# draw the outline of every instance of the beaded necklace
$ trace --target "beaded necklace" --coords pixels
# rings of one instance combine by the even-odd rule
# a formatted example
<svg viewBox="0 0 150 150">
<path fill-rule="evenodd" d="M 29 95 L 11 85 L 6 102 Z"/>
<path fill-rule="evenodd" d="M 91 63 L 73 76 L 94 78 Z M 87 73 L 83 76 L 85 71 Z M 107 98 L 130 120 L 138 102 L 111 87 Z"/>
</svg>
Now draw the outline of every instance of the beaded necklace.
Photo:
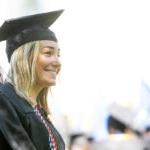
<svg viewBox="0 0 150 150">
<path fill-rule="evenodd" d="M 48 131 L 49 135 L 49 145 L 51 149 L 52 150 L 58 150 L 58 147 L 55 139 L 51 130 L 47 124 L 43 116 L 41 115 L 40 110 L 40 106 L 37 104 L 34 108 L 34 110 L 37 116 L 39 116 L 39 117 L 45 126 Z"/>
</svg>

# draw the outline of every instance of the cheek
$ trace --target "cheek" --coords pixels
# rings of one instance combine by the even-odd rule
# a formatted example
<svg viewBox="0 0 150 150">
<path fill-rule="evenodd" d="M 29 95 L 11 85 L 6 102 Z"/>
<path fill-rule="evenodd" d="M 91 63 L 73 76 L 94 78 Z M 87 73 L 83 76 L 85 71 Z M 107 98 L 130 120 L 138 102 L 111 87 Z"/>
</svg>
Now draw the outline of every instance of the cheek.
<svg viewBox="0 0 150 150">
<path fill-rule="evenodd" d="M 38 79 L 42 77 L 43 67 L 44 69 L 43 64 L 41 61 L 37 61 L 36 65 L 35 69 L 36 67 L 36 71 L 37 77 Z"/>
<path fill-rule="evenodd" d="M 48 73 L 45 69 L 49 63 L 50 62 L 46 60 L 48 59 L 39 59 L 36 65 L 36 70 L 38 78 L 39 79 L 45 78 L 46 77 Z"/>
<path fill-rule="evenodd" d="M 45 65 L 46 67 L 47 62 L 46 58 L 40 55 L 37 59 L 36 67 L 37 71 L 42 69 L 42 67 L 43 69 Z"/>
</svg>

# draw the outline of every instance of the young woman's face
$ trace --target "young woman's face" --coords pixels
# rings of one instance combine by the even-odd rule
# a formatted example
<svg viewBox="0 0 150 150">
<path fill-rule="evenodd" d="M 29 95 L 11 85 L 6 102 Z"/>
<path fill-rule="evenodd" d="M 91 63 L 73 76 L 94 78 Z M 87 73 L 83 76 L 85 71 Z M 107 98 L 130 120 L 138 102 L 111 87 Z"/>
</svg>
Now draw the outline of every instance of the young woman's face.
<svg viewBox="0 0 150 150">
<path fill-rule="evenodd" d="M 59 52 L 60 50 L 58 46 L 57 42 L 46 40 L 44 40 L 40 42 L 40 51 L 37 59 L 36 68 L 38 80 L 38 85 L 42 87 L 46 87 L 50 86 L 55 85 L 56 81 L 56 79 L 57 75 L 60 70 L 61 64 L 59 58 Z"/>
</svg>

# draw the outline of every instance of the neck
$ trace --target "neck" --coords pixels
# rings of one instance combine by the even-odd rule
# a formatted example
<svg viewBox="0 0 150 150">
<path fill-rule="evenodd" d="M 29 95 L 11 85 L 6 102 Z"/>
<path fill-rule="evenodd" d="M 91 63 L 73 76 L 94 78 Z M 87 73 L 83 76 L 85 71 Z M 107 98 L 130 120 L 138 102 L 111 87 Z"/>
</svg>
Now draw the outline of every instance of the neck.
<svg viewBox="0 0 150 150">
<path fill-rule="evenodd" d="M 41 88 L 36 86 L 31 88 L 30 87 L 29 94 L 29 98 L 33 103 L 33 105 L 36 105 L 37 103 L 37 98 L 41 90 Z"/>
</svg>

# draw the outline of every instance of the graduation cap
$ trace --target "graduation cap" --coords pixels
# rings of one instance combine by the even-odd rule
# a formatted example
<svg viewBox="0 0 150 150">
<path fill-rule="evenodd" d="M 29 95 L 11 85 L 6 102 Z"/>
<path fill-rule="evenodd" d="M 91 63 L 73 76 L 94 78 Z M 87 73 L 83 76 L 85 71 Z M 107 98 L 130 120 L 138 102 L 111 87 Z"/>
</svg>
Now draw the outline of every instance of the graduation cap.
<svg viewBox="0 0 150 150">
<path fill-rule="evenodd" d="M 6 51 L 8 59 L 9 62 L 11 57 L 15 49 L 28 42 L 40 40 L 48 40 L 57 41 L 57 39 L 55 35 L 49 28 L 57 19 L 61 14 L 64 11 L 62 10 L 56 10 L 58 11 L 54 11 L 46 13 L 42 13 L 33 15 L 25 16 L 18 18 L 7 20 L 4 22 L 0 28 L 0 41 L 2 41 L 6 40 Z"/>
<path fill-rule="evenodd" d="M 107 119 L 107 128 L 109 133 L 125 133 L 125 132 L 127 128 L 125 124 L 118 119 L 117 119 L 111 115 L 109 115 Z"/>
</svg>

